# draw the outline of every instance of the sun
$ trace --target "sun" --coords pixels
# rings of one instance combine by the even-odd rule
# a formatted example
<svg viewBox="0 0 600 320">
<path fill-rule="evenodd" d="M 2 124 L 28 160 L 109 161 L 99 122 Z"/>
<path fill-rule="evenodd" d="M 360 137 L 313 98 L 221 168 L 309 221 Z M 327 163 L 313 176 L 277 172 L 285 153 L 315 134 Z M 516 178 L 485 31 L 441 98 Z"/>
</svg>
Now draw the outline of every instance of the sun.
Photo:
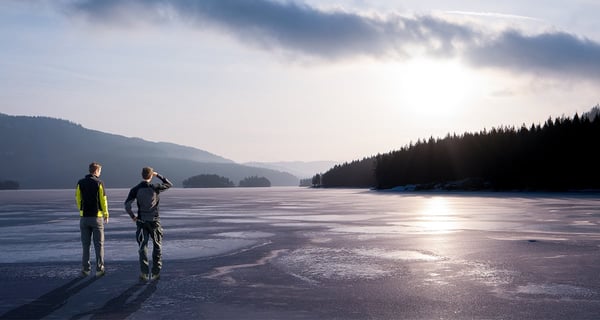
<svg viewBox="0 0 600 320">
<path fill-rule="evenodd" d="M 415 114 L 425 116 L 445 116 L 461 112 L 470 96 L 476 92 L 477 80 L 472 71 L 457 61 L 451 60 L 436 60 L 425 58 L 421 59 L 414 59 L 401 64 L 396 64 L 388 69 L 389 79 L 394 90 L 393 98 L 396 105 Z"/>
</svg>

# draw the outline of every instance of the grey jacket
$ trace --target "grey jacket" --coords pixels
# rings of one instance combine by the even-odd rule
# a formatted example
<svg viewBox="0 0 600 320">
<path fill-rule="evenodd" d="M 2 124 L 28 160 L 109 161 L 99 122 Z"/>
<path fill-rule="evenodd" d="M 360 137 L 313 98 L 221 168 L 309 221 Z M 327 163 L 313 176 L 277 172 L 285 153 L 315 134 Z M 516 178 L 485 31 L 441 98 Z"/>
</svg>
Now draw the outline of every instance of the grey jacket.
<svg viewBox="0 0 600 320">
<path fill-rule="evenodd" d="M 132 219 L 135 217 L 132 207 L 133 201 L 137 199 L 137 208 L 138 206 L 137 218 L 144 221 L 159 221 L 159 203 L 160 201 L 159 194 L 164 191 L 172 187 L 174 185 L 166 178 L 160 174 L 156 176 L 163 182 L 158 184 L 153 184 L 146 181 L 141 182 L 130 190 L 129 194 L 125 202 L 125 209 Z"/>
</svg>

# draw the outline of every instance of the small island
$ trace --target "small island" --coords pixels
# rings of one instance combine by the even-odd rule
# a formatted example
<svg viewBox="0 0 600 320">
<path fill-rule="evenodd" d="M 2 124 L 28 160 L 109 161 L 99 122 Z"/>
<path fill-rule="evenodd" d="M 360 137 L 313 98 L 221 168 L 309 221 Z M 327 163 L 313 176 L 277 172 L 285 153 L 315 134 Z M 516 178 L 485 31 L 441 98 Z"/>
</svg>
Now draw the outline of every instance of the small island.
<svg viewBox="0 0 600 320">
<path fill-rule="evenodd" d="M 182 182 L 184 188 L 222 188 L 233 187 L 235 186 L 233 182 L 227 178 L 214 174 L 200 174 L 187 179 Z"/>
<path fill-rule="evenodd" d="M 17 181 L 9 180 L 0 180 L 0 190 L 16 190 L 20 189 L 20 185 Z"/>
<path fill-rule="evenodd" d="M 187 179 L 182 182 L 184 188 L 228 188 L 237 186 L 229 178 L 217 175 L 218 174 L 202 174 L 194 176 Z M 265 177 L 254 176 L 250 176 L 243 179 L 239 182 L 239 187 L 271 187 L 271 182 Z"/>
<path fill-rule="evenodd" d="M 247 177 L 240 181 L 239 183 L 239 187 L 271 187 L 271 182 L 266 178 L 264 177 L 252 176 L 251 177 Z"/>
</svg>

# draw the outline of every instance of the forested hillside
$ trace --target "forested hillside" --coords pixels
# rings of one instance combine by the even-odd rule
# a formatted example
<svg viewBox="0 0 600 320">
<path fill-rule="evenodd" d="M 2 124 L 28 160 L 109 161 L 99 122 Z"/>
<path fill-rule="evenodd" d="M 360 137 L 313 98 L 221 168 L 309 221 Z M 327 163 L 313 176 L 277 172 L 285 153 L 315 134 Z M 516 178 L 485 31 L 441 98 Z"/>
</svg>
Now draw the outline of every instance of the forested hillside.
<svg viewBox="0 0 600 320">
<path fill-rule="evenodd" d="M 358 187 L 362 188 L 367 187 L 372 187 L 376 185 L 375 174 L 374 176 L 375 158 L 369 157 L 361 160 L 357 160 L 350 163 L 345 163 L 340 165 L 336 165 L 321 176 L 321 185 L 327 187 Z"/>
<path fill-rule="evenodd" d="M 509 127 L 494 128 L 474 133 L 448 135 L 443 138 L 423 140 L 392 152 L 335 167 L 323 175 L 322 185 L 326 187 L 372 187 L 384 189 L 415 184 L 417 189 L 451 189 L 530 190 L 543 190 L 554 191 L 592 189 L 600 189 L 600 171 L 595 169 L 600 161 L 600 157 L 596 151 L 600 136 L 600 116 L 596 107 L 583 116 L 550 118 L 542 125 L 523 126 L 519 128 Z M 373 183 L 369 184 L 365 183 L 371 174 Z"/>
<path fill-rule="evenodd" d="M 181 186 L 182 181 L 191 176 L 201 174 L 218 174 L 237 182 L 246 177 L 255 175 L 268 177 L 273 185 L 297 186 L 299 179 L 291 174 L 268 169 L 239 165 L 230 160 L 199 149 L 168 143 L 146 141 L 139 138 L 130 138 L 88 129 L 69 121 L 44 117 L 11 116 L 0 113 L 0 180 L 16 181 L 22 189 L 43 188 L 73 188 L 79 178 L 87 173 L 88 164 L 95 160 L 103 165 L 102 177 L 108 188 L 123 187 L 130 187 L 141 179 L 140 171 L 143 166 L 151 166 L 172 180 L 176 186 Z"/>
</svg>

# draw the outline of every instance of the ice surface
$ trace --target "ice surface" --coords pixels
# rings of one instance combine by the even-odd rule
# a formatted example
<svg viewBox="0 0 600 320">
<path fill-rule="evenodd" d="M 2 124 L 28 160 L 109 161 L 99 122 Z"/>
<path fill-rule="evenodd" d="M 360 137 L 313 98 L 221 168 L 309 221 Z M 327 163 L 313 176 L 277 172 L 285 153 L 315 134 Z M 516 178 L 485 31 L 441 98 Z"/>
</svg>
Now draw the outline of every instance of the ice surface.
<svg viewBox="0 0 600 320">
<path fill-rule="evenodd" d="M 3 246 L 3 253 L 0 257 L 0 263 L 49 262 L 70 261 L 79 262 L 81 258 L 81 242 L 77 241 L 53 243 L 47 245 L 17 244 L 9 246 Z M 165 240 L 163 244 L 163 255 L 165 259 L 187 259 L 212 256 L 239 250 L 243 248 L 255 245 L 257 241 L 249 239 L 256 239 L 251 237 L 244 238 L 240 237 L 236 238 L 233 237 L 228 239 L 205 239 L 183 240 Z M 111 261 L 138 261 L 138 245 L 133 238 L 128 241 L 117 240 L 109 241 L 105 241 L 105 258 L 107 265 Z M 94 247 L 92 243 L 91 250 L 91 257 L 94 258 Z M 152 245 L 150 242 L 148 250 L 152 250 Z"/>
<path fill-rule="evenodd" d="M 138 267 L 135 225 L 121 209 L 127 190 L 109 190 L 111 221 L 106 227 L 106 262 L 110 272 L 103 278 L 69 298 L 65 306 L 61 286 L 80 270 L 79 216 L 74 204 L 73 190 L 0 192 L 0 278 L 11 290 L 1 293 L 0 314 L 21 305 L 38 308 L 41 304 L 25 305 L 47 292 L 55 290 L 58 310 L 47 318 L 102 318 L 109 311 L 132 310 L 117 318 L 140 319 L 150 316 L 218 319 L 224 315 L 245 314 L 250 310 L 269 318 L 286 318 L 289 307 L 299 319 L 394 318 L 401 312 L 408 318 L 423 319 L 455 318 L 560 319 L 566 314 L 578 318 L 594 318 L 600 311 L 600 281 L 597 276 L 600 241 L 600 200 L 596 195 L 574 194 L 397 193 L 362 190 L 324 190 L 288 188 L 212 190 L 188 190 L 175 188 L 161 195 L 161 215 L 164 232 L 165 281 L 141 287 L 129 274 Z M 38 292 L 38 283 L 48 283 L 43 292 Z"/>
<path fill-rule="evenodd" d="M 340 214 L 336 215 L 330 214 L 303 214 L 305 215 L 289 216 L 291 215 L 281 216 L 270 216 L 266 219 L 285 220 L 309 221 L 322 222 L 329 222 L 344 221 L 348 222 L 353 221 L 360 221 L 380 218 L 385 216 L 376 214 L 368 215 L 362 215 L 358 214 L 350 215 L 344 215 Z"/>
</svg>

